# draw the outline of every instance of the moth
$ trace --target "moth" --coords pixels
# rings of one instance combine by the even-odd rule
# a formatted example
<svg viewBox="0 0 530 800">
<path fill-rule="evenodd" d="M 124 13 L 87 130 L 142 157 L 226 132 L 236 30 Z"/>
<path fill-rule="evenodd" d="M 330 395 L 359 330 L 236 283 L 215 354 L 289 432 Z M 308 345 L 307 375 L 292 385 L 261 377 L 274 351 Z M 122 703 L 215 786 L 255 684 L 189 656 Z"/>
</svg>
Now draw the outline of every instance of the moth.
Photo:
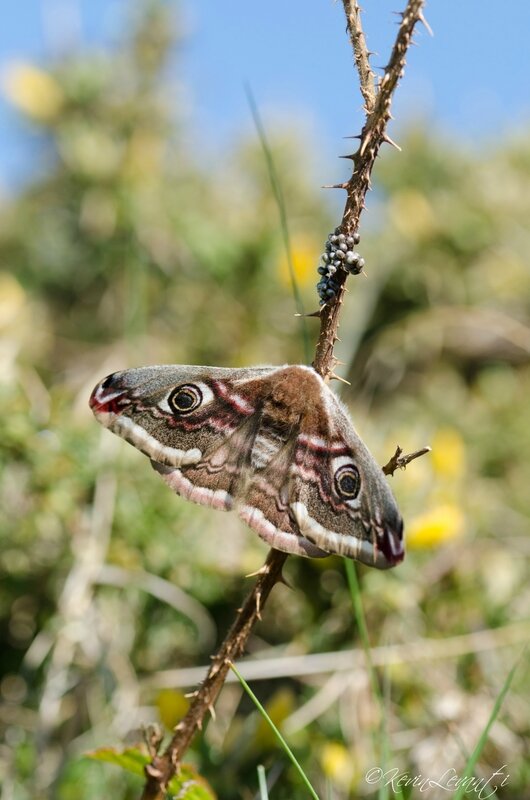
<svg viewBox="0 0 530 800">
<path fill-rule="evenodd" d="M 227 511 L 232 509 L 273 548 L 292 554 L 315 557 L 339 554 L 379 568 L 393 567 L 404 558 L 403 522 L 385 476 L 355 430 L 347 411 L 320 376 L 312 368 L 297 365 L 256 367 L 236 369 L 200 366 L 163 365 L 132 369 L 110 374 L 95 387 L 89 403 L 98 421 L 147 455 L 158 474 L 177 494 L 196 503 Z"/>
</svg>

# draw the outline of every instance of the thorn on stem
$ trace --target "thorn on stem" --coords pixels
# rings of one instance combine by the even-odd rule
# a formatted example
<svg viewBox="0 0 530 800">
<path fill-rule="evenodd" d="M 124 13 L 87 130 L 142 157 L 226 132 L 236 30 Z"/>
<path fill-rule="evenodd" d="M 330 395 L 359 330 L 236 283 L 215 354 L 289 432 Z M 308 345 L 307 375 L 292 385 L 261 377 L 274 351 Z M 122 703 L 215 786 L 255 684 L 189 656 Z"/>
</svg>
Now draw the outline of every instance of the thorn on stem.
<svg viewBox="0 0 530 800">
<path fill-rule="evenodd" d="M 347 380 L 339 376 L 332 372 L 330 375 L 330 379 L 334 379 L 339 381 L 351 387 L 351 383 Z"/>
<path fill-rule="evenodd" d="M 263 575 L 268 573 L 269 571 L 269 566 L 265 563 L 261 568 L 254 572 L 250 573 L 244 576 L 247 578 Z"/>
<path fill-rule="evenodd" d="M 420 11 L 419 15 L 418 13 L 418 18 L 420 22 L 422 22 L 428 33 L 431 37 L 435 37 L 432 29 L 426 19 L 423 13 L 423 12 Z"/>
<path fill-rule="evenodd" d="M 282 584 L 290 589 L 294 588 L 292 586 L 287 580 L 284 576 L 282 571 L 277 579 L 277 582 Z"/>
<path fill-rule="evenodd" d="M 372 135 L 371 131 L 368 131 L 365 136 L 361 144 L 361 146 L 359 152 L 360 156 L 363 156 L 369 143 L 371 139 Z"/>
<path fill-rule="evenodd" d="M 402 148 L 393 140 L 387 135 L 389 134 L 384 133 L 382 137 L 383 141 L 387 143 L 395 148 L 400 152 L 402 151 Z"/>
<path fill-rule="evenodd" d="M 320 188 L 327 189 L 346 189 L 348 184 L 346 182 L 332 185 L 324 185 Z"/>
<path fill-rule="evenodd" d="M 302 314 L 298 312 L 293 315 L 296 317 L 304 317 L 309 318 L 314 317 L 318 318 L 321 316 L 321 312 L 322 311 L 318 310 L 317 311 L 309 313 Z"/>
<path fill-rule="evenodd" d="M 144 770 L 147 775 L 158 781 L 160 781 L 163 777 L 163 772 L 157 767 L 151 763 L 145 764 Z"/>
</svg>

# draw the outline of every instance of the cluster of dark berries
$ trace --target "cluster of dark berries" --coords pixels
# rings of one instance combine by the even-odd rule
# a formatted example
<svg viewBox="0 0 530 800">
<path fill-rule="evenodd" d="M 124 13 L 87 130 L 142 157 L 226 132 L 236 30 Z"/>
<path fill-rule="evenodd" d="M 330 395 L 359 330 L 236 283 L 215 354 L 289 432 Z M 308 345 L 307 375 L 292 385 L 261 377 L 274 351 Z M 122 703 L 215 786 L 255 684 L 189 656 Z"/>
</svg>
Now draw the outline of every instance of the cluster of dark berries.
<svg viewBox="0 0 530 800">
<path fill-rule="evenodd" d="M 336 231 L 328 236 L 325 247 L 326 251 L 321 257 L 318 272 L 321 276 L 317 289 L 320 299 L 321 306 L 336 296 L 339 286 L 335 278 L 338 269 L 348 273 L 357 274 L 361 272 L 365 264 L 364 259 L 352 248 L 361 241 L 358 233 L 348 236 L 336 229 Z"/>
</svg>

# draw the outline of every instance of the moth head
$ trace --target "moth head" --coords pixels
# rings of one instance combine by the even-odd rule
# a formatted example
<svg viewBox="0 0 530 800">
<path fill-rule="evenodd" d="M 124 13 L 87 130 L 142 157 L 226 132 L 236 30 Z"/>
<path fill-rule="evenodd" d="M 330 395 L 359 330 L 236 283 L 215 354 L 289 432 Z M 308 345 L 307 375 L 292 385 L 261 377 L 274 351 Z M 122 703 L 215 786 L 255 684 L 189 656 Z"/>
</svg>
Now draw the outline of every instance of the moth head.
<svg viewBox="0 0 530 800">
<path fill-rule="evenodd" d="M 101 381 L 93 391 L 89 402 L 93 412 L 100 423 L 133 445 L 155 462 L 171 467 L 179 467 L 197 463 L 203 455 L 199 430 L 215 394 L 203 375 L 198 375 L 196 369 L 190 368 L 177 369 L 163 366 L 140 368 L 113 373 Z"/>
<path fill-rule="evenodd" d="M 174 372 L 161 367 L 135 369 L 112 373 L 105 378 L 94 388 L 89 401 L 89 405 L 100 422 L 105 425 L 113 416 L 132 413 L 133 408 L 140 410 L 150 409 L 168 416 L 186 417 L 213 400 L 213 394 L 208 384 L 202 381 L 182 381 L 176 382 Z"/>
<path fill-rule="evenodd" d="M 122 373 L 117 372 L 106 376 L 103 380 L 98 383 L 92 392 L 89 401 L 89 405 L 98 420 L 105 425 L 105 419 L 110 415 L 120 413 L 123 406 L 123 399 L 127 389 L 119 382 L 119 377 Z"/>
</svg>

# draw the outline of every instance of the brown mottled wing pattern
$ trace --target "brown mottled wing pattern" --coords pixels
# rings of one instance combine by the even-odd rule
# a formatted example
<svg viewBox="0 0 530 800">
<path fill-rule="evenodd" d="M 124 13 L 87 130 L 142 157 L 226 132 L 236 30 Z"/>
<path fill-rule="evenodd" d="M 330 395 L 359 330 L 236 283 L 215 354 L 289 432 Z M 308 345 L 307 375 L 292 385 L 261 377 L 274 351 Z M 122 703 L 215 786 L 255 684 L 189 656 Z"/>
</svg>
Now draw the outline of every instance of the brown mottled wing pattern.
<svg viewBox="0 0 530 800">
<path fill-rule="evenodd" d="M 381 471 L 355 431 L 349 417 L 325 383 L 312 369 L 303 366 L 263 367 L 235 370 L 209 367 L 163 366 L 129 370 L 111 375 L 96 386 L 89 402 L 98 420 L 146 454 L 167 484 L 177 493 L 194 502 L 224 510 L 236 508 L 241 518 L 272 546 L 290 553 L 313 556 L 335 553 L 353 557 L 379 567 L 392 566 L 404 557 L 401 540 L 402 524 L 395 503 Z"/>
<path fill-rule="evenodd" d="M 385 567 L 394 565 L 403 558 L 402 523 L 395 502 L 381 470 L 355 431 L 346 411 L 323 381 L 315 373 L 292 366 L 276 377 L 270 398 L 265 401 L 257 443 L 262 439 L 280 439 L 281 445 L 263 468 L 254 470 L 240 515 L 274 548 L 314 556 L 333 553 L 357 559 L 374 566 Z M 345 470 L 356 476 L 355 496 L 346 497 L 340 493 L 340 484 L 337 479 Z"/>
<path fill-rule="evenodd" d="M 381 568 L 392 566 L 403 558 L 402 523 L 394 499 L 381 470 L 355 431 L 346 411 L 326 385 L 323 391 L 324 402 L 330 407 L 325 417 L 329 422 L 327 431 L 319 436 L 314 435 L 314 425 L 303 426 L 297 441 L 293 467 L 296 477 L 291 508 L 302 535 L 318 546 L 336 554 L 357 559 L 367 564 Z M 348 498 L 340 495 L 337 477 L 345 469 L 353 469 L 358 477 L 358 494 Z"/>
</svg>

